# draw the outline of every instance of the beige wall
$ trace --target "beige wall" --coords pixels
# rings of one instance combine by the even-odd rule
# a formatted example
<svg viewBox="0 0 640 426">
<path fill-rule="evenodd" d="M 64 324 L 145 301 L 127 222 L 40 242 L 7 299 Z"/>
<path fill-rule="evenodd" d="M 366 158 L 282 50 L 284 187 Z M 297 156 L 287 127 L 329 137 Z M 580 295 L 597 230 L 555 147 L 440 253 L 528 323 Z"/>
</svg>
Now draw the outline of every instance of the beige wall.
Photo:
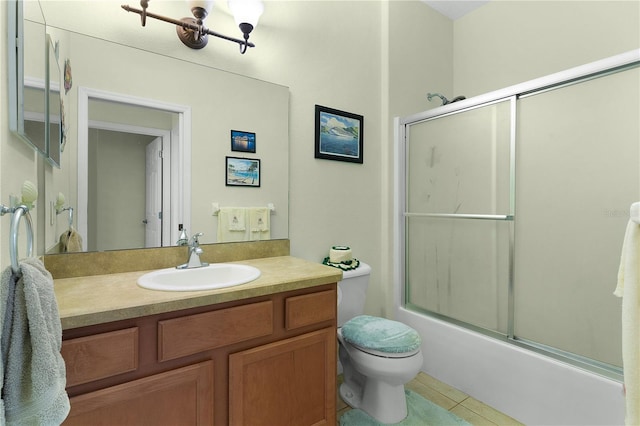
<svg viewBox="0 0 640 426">
<path fill-rule="evenodd" d="M 471 96 L 624 51 L 638 46 L 638 2 L 568 2 L 514 2 L 494 1 L 454 23 L 417 1 L 267 1 L 265 13 L 251 38 L 258 46 L 242 56 L 227 42 L 214 40 L 202 51 L 189 50 L 176 41 L 175 32 L 165 23 L 148 24 L 144 29 L 139 26 L 139 16 L 125 13 L 113 2 L 46 1 L 50 5 L 61 2 L 74 9 L 73 31 L 92 32 L 97 36 L 150 49 L 169 55 L 290 87 L 290 234 L 292 255 L 320 262 L 332 244 L 347 244 L 353 247 L 355 256 L 371 264 L 374 270 L 367 305 L 369 312 L 392 315 L 391 236 L 392 117 L 409 114 L 437 106 L 426 101 L 426 92 L 433 91 Z M 364 115 L 364 165 L 314 159 L 314 104 L 323 105 Z M 35 154 L 9 133 L 5 112 L 1 120 L 0 177 L 0 202 L 7 203 L 9 191 L 18 192 L 24 179 L 36 180 Z M 235 34 L 233 20 L 222 10 L 210 16 L 210 25 L 220 32 Z M 158 13 L 183 2 L 151 2 Z M 3 266 L 9 263 L 6 245 L 0 242 L 0 259 Z M 9 224 L 2 219 L 0 241 L 5 241 Z M 101 19 L 79 20 L 74 17 L 87 12 Z M 6 78 L 2 78 L 2 98 L 6 105 Z M 1 20 L 6 21 L 6 2 L 1 2 Z M 2 37 L 2 56 L 6 58 L 6 39 Z M 556 11 L 562 12 L 558 18 L 549 17 Z M 183 77 L 176 71 L 176 85 Z"/>
<path fill-rule="evenodd" d="M 2 102 L 0 108 L 0 204 L 8 205 L 10 195 L 20 196 L 23 181 L 28 180 L 37 183 L 38 179 L 36 154 L 33 149 L 17 138 L 9 130 L 8 115 L 7 110 L 9 106 L 8 97 L 8 73 L 6 65 L 7 51 L 6 29 L 7 13 L 7 2 L 0 2 L 0 20 L 3 29 L 0 44 L 0 53 L 3 65 L 0 69 L 0 98 Z M 8 236 L 10 225 L 9 216 L 0 217 L 0 264 L 3 269 L 10 264 L 8 244 Z M 21 240 L 21 253 L 24 253 L 25 242 Z"/>
<path fill-rule="evenodd" d="M 454 92 L 470 97 L 512 85 L 635 49 L 640 48 L 640 2 L 636 0 L 606 1 L 499 1 L 495 0 L 454 22 Z"/>
</svg>

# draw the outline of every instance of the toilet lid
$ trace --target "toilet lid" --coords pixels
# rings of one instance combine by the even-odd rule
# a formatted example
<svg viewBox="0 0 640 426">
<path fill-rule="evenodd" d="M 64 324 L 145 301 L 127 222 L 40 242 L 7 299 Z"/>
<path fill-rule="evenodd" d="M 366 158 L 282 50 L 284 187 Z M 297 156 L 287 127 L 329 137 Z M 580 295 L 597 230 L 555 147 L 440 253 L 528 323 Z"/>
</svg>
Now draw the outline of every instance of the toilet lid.
<svg viewBox="0 0 640 426">
<path fill-rule="evenodd" d="M 350 320 L 343 325 L 341 332 L 344 340 L 367 351 L 368 350 L 391 354 L 404 354 L 417 351 L 421 343 L 421 339 L 418 333 L 413 329 L 403 323 L 373 316 L 361 315 Z"/>
</svg>

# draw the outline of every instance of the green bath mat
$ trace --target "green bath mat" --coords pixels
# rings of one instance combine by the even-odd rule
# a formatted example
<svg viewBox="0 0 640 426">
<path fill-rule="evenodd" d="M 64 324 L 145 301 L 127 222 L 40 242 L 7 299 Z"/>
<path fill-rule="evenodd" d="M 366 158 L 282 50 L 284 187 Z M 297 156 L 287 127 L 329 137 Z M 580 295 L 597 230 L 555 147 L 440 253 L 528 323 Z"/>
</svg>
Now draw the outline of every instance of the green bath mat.
<svg viewBox="0 0 640 426">
<path fill-rule="evenodd" d="M 406 418 L 400 422 L 392 425 L 403 426 L 447 426 L 451 425 L 472 426 L 454 414 L 444 409 L 425 399 L 413 391 L 405 390 L 408 409 L 408 414 Z M 371 417 L 363 411 L 359 409 L 353 409 L 343 414 L 340 418 L 340 426 L 379 426 L 384 425 Z"/>
</svg>

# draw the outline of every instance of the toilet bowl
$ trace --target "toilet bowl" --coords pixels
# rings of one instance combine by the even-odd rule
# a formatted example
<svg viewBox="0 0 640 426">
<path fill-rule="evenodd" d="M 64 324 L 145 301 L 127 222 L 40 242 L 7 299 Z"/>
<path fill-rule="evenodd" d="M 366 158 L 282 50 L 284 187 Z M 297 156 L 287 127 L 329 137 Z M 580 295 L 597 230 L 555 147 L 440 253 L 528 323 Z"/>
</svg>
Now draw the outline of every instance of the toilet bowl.
<svg viewBox="0 0 640 426">
<path fill-rule="evenodd" d="M 391 356 L 370 353 L 359 347 L 346 342 L 340 330 L 338 334 L 339 344 L 339 357 L 343 367 L 343 382 L 340 387 L 340 394 L 343 400 L 353 408 L 360 408 L 381 423 L 398 423 L 408 415 L 404 385 L 413 379 L 422 368 L 423 358 L 420 349 L 405 353 L 396 353 Z"/>
<path fill-rule="evenodd" d="M 381 423 L 398 423 L 408 415 L 404 385 L 413 379 L 421 369 L 423 362 L 423 357 L 420 349 L 421 339 L 416 331 L 402 323 L 385 319 L 361 314 L 364 309 L 364 296 L 371 268 L 363 262 L 357 269 L 343 272 L 343 280 L 338 283 L 338 324 L 339 360 L 342 368 L 344 380 L 340 387 L 340 395 L 345 402 L 352 407 L 361 409 Z"/>
</svg>

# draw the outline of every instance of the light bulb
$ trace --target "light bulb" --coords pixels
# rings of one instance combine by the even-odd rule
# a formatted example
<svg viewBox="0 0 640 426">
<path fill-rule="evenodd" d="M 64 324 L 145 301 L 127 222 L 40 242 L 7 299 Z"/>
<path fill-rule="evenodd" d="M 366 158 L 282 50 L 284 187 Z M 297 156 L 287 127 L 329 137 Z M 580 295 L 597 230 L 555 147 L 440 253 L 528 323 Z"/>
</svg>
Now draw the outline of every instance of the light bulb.
<svg viewBox="0 0 640 426">
<path fill-rule="evenodd" d="M 228 4 L 229 8 L 233 14 L 237 25 L 239 26 L 246 23 L 250 24 L 254 29 L 257 25 L 258 21 L 264 10 L 264 6 L 261 0 L 228 0 Z"/>
</svg>

